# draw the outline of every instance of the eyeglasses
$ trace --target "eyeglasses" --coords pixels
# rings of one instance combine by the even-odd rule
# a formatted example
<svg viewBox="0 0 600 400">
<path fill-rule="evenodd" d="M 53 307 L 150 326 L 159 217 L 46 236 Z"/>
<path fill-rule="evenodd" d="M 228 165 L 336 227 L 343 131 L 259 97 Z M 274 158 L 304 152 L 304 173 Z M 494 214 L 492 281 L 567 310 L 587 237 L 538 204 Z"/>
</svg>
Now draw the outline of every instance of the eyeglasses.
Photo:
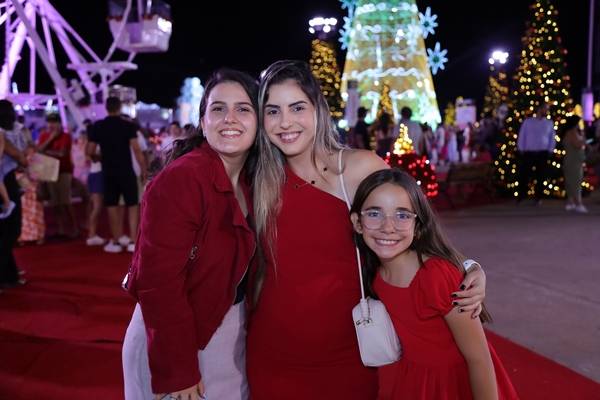
<svg viewBox="0 0 600 400">
<path fill-rule="evenodd" d="M 384 226 L 388 218 L 391 218 L 392 224 L 395 229 L 399 231 L 404 231 L 410 229 L 413 224 L 413 220 L 417 218 L 417 214 L 405 212 L 399 212 L 389 215 L 377 210 L 367 210 L 360 213 L 362 217 L 362 223 L 364 227 L 370 230 L 379 230 Z"/>
</svg>

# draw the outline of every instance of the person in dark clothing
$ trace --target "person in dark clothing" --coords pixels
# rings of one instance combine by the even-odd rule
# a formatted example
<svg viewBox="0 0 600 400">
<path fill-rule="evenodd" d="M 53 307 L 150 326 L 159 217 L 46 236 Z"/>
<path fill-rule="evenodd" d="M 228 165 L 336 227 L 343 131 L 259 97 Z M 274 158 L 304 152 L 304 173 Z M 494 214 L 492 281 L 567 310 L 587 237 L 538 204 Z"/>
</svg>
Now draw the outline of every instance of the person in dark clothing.
<svg viewBox="0 0 600 400">
<path fill-rule="evenodd" d="M 119 199 L 122 195 L 128 208 L 130 241 L 127 247 L 128 252 L 133 252 L 139 223 L 139 204 L 137 178 L 133 168 L 131 152 L 132 150 L 142 172 L 140 179 L 145 180 L 146 163 L 139 144 L 135 125 L 121 118 L 121 101 L 114 97 L 109 97 L 106 102 L 107 117 L 95 123 L 89 136 L 86 151 L 88 156 L 97 161 L 96 146 L 100 146 L 104 188 L 104 204 L 107 208 L 113 240 L 108 243 L 103 249 L 108 252 L 117 253 L 123 251 L 118 241 L 122 234 L 122 220 L 119 210 Z"/>
<path fill-rule="evenodd" d="M 7 190 L 10 201 L 16 204 L 11 214 L 6 218 L 0 220 L 0 289 L 7 289 L 22 285 L 27 281 L 19 279 L 19 271 L 13 254 L 13 250 L 21 233 L 21 222 L 22 216 L 21 199 L 21 195 L 15 175 L 15 171 L 13 170 L 5 175 L 3 182 Z M 11 139 L 16 135 L 20 135 L 20 128 L 15 126 L 16 116 L 13 106 L 8 100 L 0 100 L 0 127 L 6 139 L 4 153 L 3 157 L 10 157 L 19 164 L 23 166 L 27 165 L 25 155 L 21 149 L 15 145 Z M 19 132 L 15 132 L 15 128 L 19 128 Z"/>
<path fill-rule="evenodd" d="M 355 142 L 358 148 L 363 149 L 371 150 L 371 137 L 369 133 L 369 125 L 364 120 L 367 114 L 367 109 L 361 106 L 358 110 L 358 121 L 356 124 L 354 129 L 355 133 Z"/>
</svg>

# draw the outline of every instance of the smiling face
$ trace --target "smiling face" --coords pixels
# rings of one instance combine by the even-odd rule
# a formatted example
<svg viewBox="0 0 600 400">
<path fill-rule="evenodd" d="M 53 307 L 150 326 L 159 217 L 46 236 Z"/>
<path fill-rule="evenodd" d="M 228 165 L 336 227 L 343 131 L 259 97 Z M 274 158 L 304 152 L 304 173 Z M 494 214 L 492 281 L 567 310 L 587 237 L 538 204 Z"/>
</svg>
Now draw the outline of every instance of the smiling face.
<svg viewBox="0 0 600 400">
<path fill-rule="evenodd" d="M 215 86 L 209 94 L 206 111 L 201 120 L 202 129 L 208 143 L 219 155 L 229 157 L 246 156 L 253 144 L 256 136 L 257 126 L 257 116 L 250 98 L 240 83 L 230 82 L 224 82 Z"/>
<path fill-rule="evenodd" d="M 413 218 L 410 229 L 400 231 L 395 228 L 390 217 L 388 217 L 383 225 L 380 229 L 374 230 L 365 228 L 361 222 L 361 217 L 354 212 L 351 217 L 355 230 L 362 235 L 366 245 L 377 255 L 382 264 L 399 257 L 406 253 L 414 239 L 415 223 Z M 387 215 L 393 215 L 399 212 L 406 212 L 414 214 L 414 208 L 411 202 L 409 194 L 403 187 L 389 183 L 385 183 L 375 189 L 369 194 L 364 203 L 361 211 L 366 211 L 375 210 Z"/>
<path fill-rule="evenodd" d="M 303 90 L 295 82 L 286 82 L 279 84 L 274 84 L 269 89 L 269 93 L 264 110 L 264 127 L 270 141 L 282 151 L 287 158 L 310 152 L 312 148 L 316 130 L 315 115 L 315 108 Z"/>
</svg>

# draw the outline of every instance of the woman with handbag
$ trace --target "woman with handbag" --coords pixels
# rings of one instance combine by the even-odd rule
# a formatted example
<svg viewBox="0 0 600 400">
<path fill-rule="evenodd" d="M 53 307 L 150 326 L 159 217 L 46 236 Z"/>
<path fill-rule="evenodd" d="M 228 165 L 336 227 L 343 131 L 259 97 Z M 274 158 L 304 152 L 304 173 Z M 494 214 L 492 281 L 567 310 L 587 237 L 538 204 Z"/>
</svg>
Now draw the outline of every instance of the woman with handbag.
<svg viewBox="0 0 600 400">
<path fill-rule="evenodd" d="M 339 178 L 342 171 L 351 200 L 361 180 L 372 172 L 389 168 L 383 160 L 368 150 L 343 150 L 329 113 L 329 107 L 308 64 L 300 61 L 278 61 L 263 72 L 259 92 L 259 101 L 261 122 L 257 140 L 259 158 L 253 186 L 253 195 L 256 229 L 262 244 L 258 267 L 251 271 L 251 302 L 253 309 L 249 323 L 247 351 L 249 385 L 254 400 L 284 399 L 288 400 L 312 398 L 323 399 L 368 400 L 377 398 L 379 384 L 377 369 L 365 367 L 361 361 L 356 335 L 351 319 L 351 311 L 360 299 L 360 286 L 357 268 L 356 250 L 351 237 L 352 229 Z M 464 311 L 477 310 L 484 293 L 485 277 L 480 268 L 474 268 L 461 286 L 474 288 L 456 293 L 462 300 L 456 300 Z"/>
<path fill-rule="evenodd" d="M 141 207 L 141 220 L 131 266 L 124 285 L 138 303 L 127 331 L 123 348 L 123 364 L 126 400 L 206 398 L 208 392 L 213 399 L 248 400 L 249 394 L 246 373 L 245 350 L 246 332 L 245 327 L 246 305 L 245 298 L 247 269 L 255 250 L 255 237 L 250 224 L 251 202 L 246 169 L 255 158 L 252 151 L 257 129 L 257 83 L 246 73 L 225 69 L 216 72 L 208 81 L 200 104 L 200 128 L 193 134 L 177 142 L 166 159 L 164 168 L 157 166 L 153 179 L 148 183 Z"/>
<path fill-rule="evenodd" d="M 403 347 L 403 355 L 398 364 L 396 379 L 391 396 L 391 400 L 419 399 L 478 400 L 497 399 L 516 400 L 517 396 L 507 375 L 493 349 L 486 339 L 481 322 L 490 322 L 491 318 L 484 307 L 479 320 L 460 312 L 446 301 L 466 274 L 459 254 L 445 237 L 436 215 L 414 179 L 404 171 L 394 169 L 373 172 L 358 186 L 351 211 L 351 219 L 355 229 L 354 238 L 364 257 L 363 275 L 367 278 L 366 286 L 372 298 L 379 298 L 388 310 Z"/>
</svg>

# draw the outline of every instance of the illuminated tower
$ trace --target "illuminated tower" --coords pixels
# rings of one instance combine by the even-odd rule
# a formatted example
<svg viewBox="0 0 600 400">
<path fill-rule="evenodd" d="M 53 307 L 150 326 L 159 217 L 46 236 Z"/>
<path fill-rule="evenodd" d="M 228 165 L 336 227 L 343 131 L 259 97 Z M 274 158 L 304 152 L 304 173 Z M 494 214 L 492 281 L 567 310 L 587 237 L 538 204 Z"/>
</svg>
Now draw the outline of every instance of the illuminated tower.
<svg viewBox="0 0 600 400">
<path fill-rule="evenodd" d="M 401 108 L 408 105 L 412 110 L 414 119 L 434 126 L 441 122 L 432 76 L 440 69 L 444 69 L 447 50 L 440 50 L 440 44 L 436 43 L 435 48 L 426 50 L 424 40 L 437 26 L 436 15 L 431 15 L 431 11 L 428 7 L 425 13 L 419 13 L 415 0 L 403 1 L 373 2 L 369 0 L 340 0 L 348 11 L 348 17 L 344 17 L 345 24 L 341 33 L 342 49 L 347 49 L 346 61 L 342 78 L 342 96 L 345 95 L 348 80 L 357 80 L 362 104 L 370 110 L 369 119 L 373 119 L 376 114 L 383 83 L 388 82 L 394 117 L 398 120 Z"/>
</svg>

